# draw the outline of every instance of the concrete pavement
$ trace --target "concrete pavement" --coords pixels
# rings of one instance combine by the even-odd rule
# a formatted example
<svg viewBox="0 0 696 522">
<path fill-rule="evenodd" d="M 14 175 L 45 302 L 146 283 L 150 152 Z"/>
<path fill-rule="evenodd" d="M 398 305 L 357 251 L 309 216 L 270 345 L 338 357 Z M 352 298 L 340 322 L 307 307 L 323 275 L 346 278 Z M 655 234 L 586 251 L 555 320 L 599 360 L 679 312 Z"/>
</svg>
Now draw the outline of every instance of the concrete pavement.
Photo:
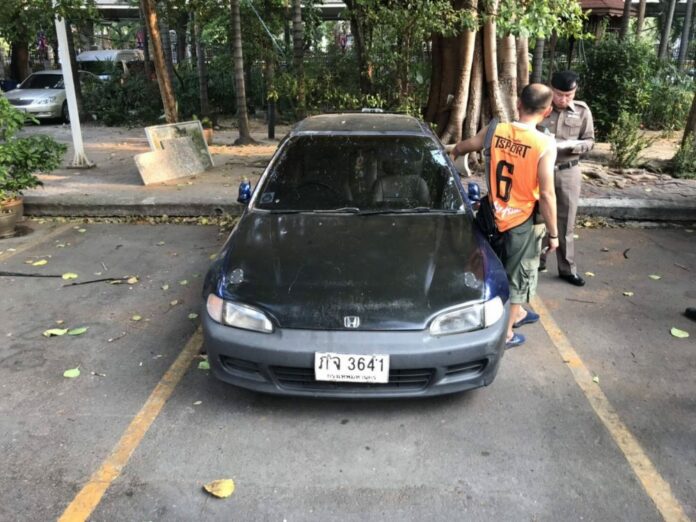
<svg viewBox="0 0 696 522">
<path fill-rule="evenodd" d="M 27 214 L 42 216 L 207 216 L 224 213 L 237 216 L 243 210 L 236 202 L 238 184 L 245 175 L 255 185 L 280 140 L 266 140 L 263 122 L 252 122 L 252 134 L 260 145 L 240 147 L 231 146 L 238 133 L 233 129 L 216 131 L 215 142 L 210 148 L 216 167 L 194 178 L 148 186 L 142 186 L 133 158 L 134 154 L 149 150 L 143 129 L 110 128 L 88 125 L 83 129 L 87 155 L 98 165 L 95 169 L 75 170 L 64 168 L 42 176 L 44 187 L 26 192 L 25 200 Z M 585 177 L 579 211 L 581 215 L 623 220 L 696 222 L 696 180 L 678 180 L 665 175 L 635 170 L 622 174 L 611 173 L 602 167 L 608 157 L 607 147 L 599 144 L 582 166 Z M 26 128 L 25 132 L 48 134 L 71 146 L 69 126 L 43 125 Z M 287 126 L 277 128 L 277 136 L 282 137 L 288 130 Z M 70 149 L 65 157 L 68 162 L 73 156 Z M 481 183 L 481 177 L 473 177 L 475 181 Z"/>
<path fill-rule="evenodd" d="M 652 499 L 654 484 L 642 485 L 612 433 L 599 419 L 546 329 L 539 324 L 522 327 L 528 344 L 505 354 L 497 380 L 488 388 L 456 396 L 416 401 L 330 401 L 285 399 L 254 394 L 213 380 L 194 360 L 88 518 L 97 520 L 361 520 L 616 520 L 655 521 L 663 519 Z M 167 370 L 193 334 L 198 322 L 187 315 L 198 310 L 201 278 L 223 238 L 213 226 L 65 224 L 48 235 L 54 225 L 31 223 L 33 234 L 1 242 L 0 270 L 48 273 L 76 272 L 80 281 L 93 277 L 139 275 L 136 285 L 93 284 L 66 288 L 62 279 L 0 277 L 0 453 L 1 520 L 56 520 L 107 458 Z M 541 276 L 540 297 L 617 412 L 668 486 L 687 518 L 696 519 L 695 377 L 694 324 L 679 313 L 696 298 L 696 249 L 692 233 L 681 230 L 614 230 L 582 230 L 577 245 L 580 268 L 595 274 L 581 290 L 554 278 L 553 265 Z M 201 485 L 217 478 L 234 478 L 237 488 L 231 498 L 219 501 L 201 492 Z M 84 335 L 47 338 L 40 334 L 59 320 L 69 327 L 89 326 Z M 677 339 L 668 334 L 672 325 L 692 333 L 689 339 Z M 82 373 L 78 379 L 65 379 L 62 372 L 79 365 Z M 32 267 L 26 260 L 48 259 L 46 266 Z"/>
</svg>

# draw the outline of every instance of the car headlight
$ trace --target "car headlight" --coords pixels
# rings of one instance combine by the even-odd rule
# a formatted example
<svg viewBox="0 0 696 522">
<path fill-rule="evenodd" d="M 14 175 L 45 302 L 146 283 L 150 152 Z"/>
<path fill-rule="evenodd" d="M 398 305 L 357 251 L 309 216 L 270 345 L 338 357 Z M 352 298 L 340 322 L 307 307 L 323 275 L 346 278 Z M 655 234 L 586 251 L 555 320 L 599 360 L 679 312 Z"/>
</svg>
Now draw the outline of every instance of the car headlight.
<svg viewBox="0 0 696 522">
<path fill-rule="evenodd" d="M 55 102 L 57 98 L 56 96 L 48 96 L 50 97 L 41 98 L 36 101 L 37 104 L 41 105 L 45 105 L 50 104 Z"/>
<path fill-rule="evenodd" d="M 502 318 L 504 313 L 504 306 L 500 297 L 495 297 L 494 299 L 481 303 L 463 306 L 443 313 L 437 316 L 432 322 L 430 326 L 430 333 L 435 336 L 466 332 L 488 327 L 492 325 Z"/>
<path fill-rule="evenodd" d="M 272 333 L 274 329 L 271 321 L 263 312 L 250 306 L 224 300 L 212 293 L 207 298 L 206 306 L 209 316 L 215 321 L 222 324 L 242 329 L 256 331 L 266 333 Z"/>
</svg>

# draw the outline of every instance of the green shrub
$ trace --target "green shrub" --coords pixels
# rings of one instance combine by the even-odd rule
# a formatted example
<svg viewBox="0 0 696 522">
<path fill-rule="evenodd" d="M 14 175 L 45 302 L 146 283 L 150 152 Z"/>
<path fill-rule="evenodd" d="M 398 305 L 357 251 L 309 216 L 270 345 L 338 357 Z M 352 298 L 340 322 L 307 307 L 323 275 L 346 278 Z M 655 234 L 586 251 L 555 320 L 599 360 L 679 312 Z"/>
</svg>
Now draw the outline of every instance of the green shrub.
<svg viewBox="0 0 696 522">
<path fill-rule="evenodd" d="M 35 173 L 53 170 L 58 167 L 67 148 L 64 144 L 58 143 L 48 136 L 36 135 L 25 138 L 17 138 L 16 134 L 22 127 L 27 119 L 24 114 L 10 105 L 6 98 L 0 96 L 0 202 L 13 199 L 22 195 L 24 190 L 42 185 L 41 181 L 36 177 Z"/>
<path fill-rule="evenodd" d="M 635 166 L 639 158 L 640 152 L 654 142 L 654 139 L 650 139 L 642 136 L 641 129 L 640 116 L 623 111 L 619 115 L 617 121 L 612 127 L 608 135 L 612 155 L 610 161 L 610 166 L 621 169 L 628 168 Z"/>
<path fill-rule="evenodd" d="M 629 38 L 620 43 L 614 35 L 609 35 L 588 49 L 585 63 L 582 71 L 580 99 L 588 103 L 592 111 L 598 139 L 605 139 L 623 111 L 635 114 L 643 114 L 651 100 L 651 83 L 657 64 L 654 50 L 649 43 Z"/>
<path fill-rule="evenodd" d="M 691 139 L 688 139 L 684 145 L 680 147 L 673 160 L 673 174 L 675 177 L 687 179 L 696 179 L 696 145 L 692 135 Z"/>
<path fill-rule="evenodd" d="M 693 80 L 672 64 L 665 64 L 657 73 L 650 85 L 651 94 L 649 104 L 643 116 L 643 122 L 647 128 L 654 130 L 664 130 L 671 131 L 683 128 L 687 118 L 693 96 Z"/>
<path fill-rule="evenodd" d="M 157 81 L 148 79 L 143 73 L 133 73 L 124 77 L 117 76 L 105 81 L 93 82 L 85 86 L 83 94 L 83 109 L 97 121 L 109 126 L 127 125 L 132 126 L 157 123 L 159 118 L 163 113 L 162 103 Z"/>
</svg>

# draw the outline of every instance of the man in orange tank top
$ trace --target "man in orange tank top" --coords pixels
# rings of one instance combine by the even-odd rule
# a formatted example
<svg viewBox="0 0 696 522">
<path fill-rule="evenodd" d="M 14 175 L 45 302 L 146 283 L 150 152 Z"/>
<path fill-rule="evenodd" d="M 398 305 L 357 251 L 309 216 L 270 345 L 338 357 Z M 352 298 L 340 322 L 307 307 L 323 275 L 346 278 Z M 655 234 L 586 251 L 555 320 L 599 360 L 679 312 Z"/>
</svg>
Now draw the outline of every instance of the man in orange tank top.
<svg viewBox="0 0 696 522">
<path fill-rule="evenodd" d="M 525 336 L 514 332 L 513 328 L 535 322 L 539 319 L 539 315 L 525 309 L 522 305 L 529 302 L 536 290 L 539 259 L 543 235 L 548 232 L 549 252 L 558 248 L 558 237 L 554 180 L 554 165 L 556 157 L 556 147 L 554 138 L 539 131 L 536 126 L 551 112 L 552 90 L 541 84 L 530 84 L 524 88 L 518 101 L 519 120 L 511 123 L 500 123 L 496 126 L 490 149 L 490 199 L 494 209 L 497 228 L 504 235 L 505 249 L 501 260 L 505 266 L 510 286 L 510 315 L 508 325 L 506 348 L 518 346 L 525 342 Z M 488 127 L 484 127 L 475 137 L 457 143 L 452 150 L 453 159 L 462 154 L 483 150 Z M 547 226 L 533 224 L 536 202 Z"/>
</svg>

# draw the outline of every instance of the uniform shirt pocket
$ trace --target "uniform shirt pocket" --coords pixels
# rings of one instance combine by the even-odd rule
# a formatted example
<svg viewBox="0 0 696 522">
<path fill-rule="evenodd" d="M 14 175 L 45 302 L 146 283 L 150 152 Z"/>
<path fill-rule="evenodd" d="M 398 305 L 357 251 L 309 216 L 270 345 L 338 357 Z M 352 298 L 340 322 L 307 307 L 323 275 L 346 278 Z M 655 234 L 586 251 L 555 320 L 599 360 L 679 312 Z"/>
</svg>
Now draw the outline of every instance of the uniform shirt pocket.
<svg viewBox="0 0 696 522">
<path fill-rule="evenodd" d="M 577 139 L 580 134 L 582 122 L 582 118 L 578 117 L 576 118 L 572 118 L 566 117 L 563 124 L 566 137 L 566 139 Z"/>
</svg>

